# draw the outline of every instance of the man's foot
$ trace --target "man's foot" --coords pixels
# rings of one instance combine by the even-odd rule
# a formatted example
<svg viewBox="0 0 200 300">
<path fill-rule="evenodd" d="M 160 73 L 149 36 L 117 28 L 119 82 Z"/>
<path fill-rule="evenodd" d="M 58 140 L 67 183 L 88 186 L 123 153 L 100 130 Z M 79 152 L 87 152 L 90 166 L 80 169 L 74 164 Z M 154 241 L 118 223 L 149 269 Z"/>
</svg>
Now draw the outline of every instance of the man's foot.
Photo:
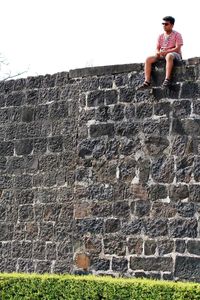
<svg viewBox="0 0 200 300">
<path fill-rule="evenodd" d="M 150 82 L 146 81 L 144 81 L 141 85 L 137 87 L 137 90 L 142 90 L 150 88 L 150 84 L 151 86 Z"/>
<path fill-rule="evenodd" d="M 171 85 L 171 80 L 169 79 L 165 79 L 162 85 L 162 87 L 167 88 L 169 88 Z"/>
</svg>

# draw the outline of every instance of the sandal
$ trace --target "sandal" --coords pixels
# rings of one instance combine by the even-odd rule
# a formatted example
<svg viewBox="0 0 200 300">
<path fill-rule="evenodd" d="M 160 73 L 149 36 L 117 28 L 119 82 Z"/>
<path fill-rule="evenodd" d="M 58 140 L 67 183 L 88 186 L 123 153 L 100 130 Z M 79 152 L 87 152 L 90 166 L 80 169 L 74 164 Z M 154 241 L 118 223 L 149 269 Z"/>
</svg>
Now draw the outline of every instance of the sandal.
<svg viewBox="0 0 200 300">
<path fill-rule="evenodd" d="M 165 79 L 162 85 L 162 87 L 170 87 L 171 85 L 171 80 L 169 79 Z"/>
<path fill-rule="evenodd" d="M 137 90 L 141 90 L 150 88 L 150 82 L 146 81 L 144 81 L 137 89 Z"/>
</svg>

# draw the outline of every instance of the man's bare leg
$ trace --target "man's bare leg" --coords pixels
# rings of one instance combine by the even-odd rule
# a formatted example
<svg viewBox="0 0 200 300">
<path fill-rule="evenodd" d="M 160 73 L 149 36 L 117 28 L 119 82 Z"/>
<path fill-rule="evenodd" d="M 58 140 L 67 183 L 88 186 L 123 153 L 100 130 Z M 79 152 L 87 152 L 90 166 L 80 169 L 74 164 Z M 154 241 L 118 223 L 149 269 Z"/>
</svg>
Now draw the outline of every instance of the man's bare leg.
<svg viewBox="0 0 200 300">
<path fill-rule="evenodd" d="M 171 79 L 171 76 L 174 64 L 174 58 L 173 54 L 169 53 L 168 53 L 165 58 L 166 60 L 166 76 L 165 78 L 169 80 Z"/>
<path fill-rule="evenodd" d="M 146 82 L 150 82 L 151 78 L 151 76 L 152 64 L 156 62 L 158 58 L 155 56 L 150 56 L 152 57 L 148 57 L 146 60 L 144 69 L 145 73 L 145 80 Z"/>
</svg>

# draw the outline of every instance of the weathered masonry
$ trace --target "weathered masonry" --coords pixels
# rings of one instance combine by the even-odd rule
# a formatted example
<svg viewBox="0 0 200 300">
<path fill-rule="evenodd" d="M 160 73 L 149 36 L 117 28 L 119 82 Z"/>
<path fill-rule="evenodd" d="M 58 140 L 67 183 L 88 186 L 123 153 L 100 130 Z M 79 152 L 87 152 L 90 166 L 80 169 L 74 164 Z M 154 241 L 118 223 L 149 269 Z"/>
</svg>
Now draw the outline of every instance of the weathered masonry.
<svg viewBox="0 0 200 300">
<path fill-rule="evenodd" d="M 0 82 L 0 258 L 0 271 L 13 272 L 32 272 L 113 274 L 114 276 L 145 277 L 200 281 L 200 97 L 200 57 L 185 61 L 174 69 L 174 83 L 170 91 L 161 90 L 160 85 L 164 78 L 163 65 L 156 64 L 153 74 L 153 88 L 145 91 L 135 91 L 143 79 L 143 64 L 119 65 L 81 69 L 50 75 Z"/>
</svg>

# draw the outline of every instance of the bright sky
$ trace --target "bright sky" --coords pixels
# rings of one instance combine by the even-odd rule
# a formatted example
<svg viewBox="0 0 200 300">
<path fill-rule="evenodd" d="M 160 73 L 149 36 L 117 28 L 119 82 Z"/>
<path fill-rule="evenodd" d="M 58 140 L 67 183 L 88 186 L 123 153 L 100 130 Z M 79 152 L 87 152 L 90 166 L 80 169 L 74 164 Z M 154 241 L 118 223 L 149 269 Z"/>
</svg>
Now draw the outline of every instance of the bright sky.
<svg viewBox="0 0 200 300">
<path fill-rule="evenodd" d="M 177 0 L 169 0 L 165 1 L 155 0 L 36 0 L 0 0 L 1 15 L 0 20 L 1 33 L 0 38 L 0 51 L 10 64 L 9 67 L 13 72 L 29 70 L 23 77 L 42 74 L 51 74 L 72 69 L 93 66 L 144 62 L 146 56 L 153 54 L 156 46 L 157 37 L 163 30 L 161 23 L 164 16 L 171 15 L 177 19 L 174 28 L 182 34 L 184 42 L 182 50 L 184 59 L 200 56 L 199 28 L 199 18 L 200 0 L 185 1 Z"/>
</svg>

